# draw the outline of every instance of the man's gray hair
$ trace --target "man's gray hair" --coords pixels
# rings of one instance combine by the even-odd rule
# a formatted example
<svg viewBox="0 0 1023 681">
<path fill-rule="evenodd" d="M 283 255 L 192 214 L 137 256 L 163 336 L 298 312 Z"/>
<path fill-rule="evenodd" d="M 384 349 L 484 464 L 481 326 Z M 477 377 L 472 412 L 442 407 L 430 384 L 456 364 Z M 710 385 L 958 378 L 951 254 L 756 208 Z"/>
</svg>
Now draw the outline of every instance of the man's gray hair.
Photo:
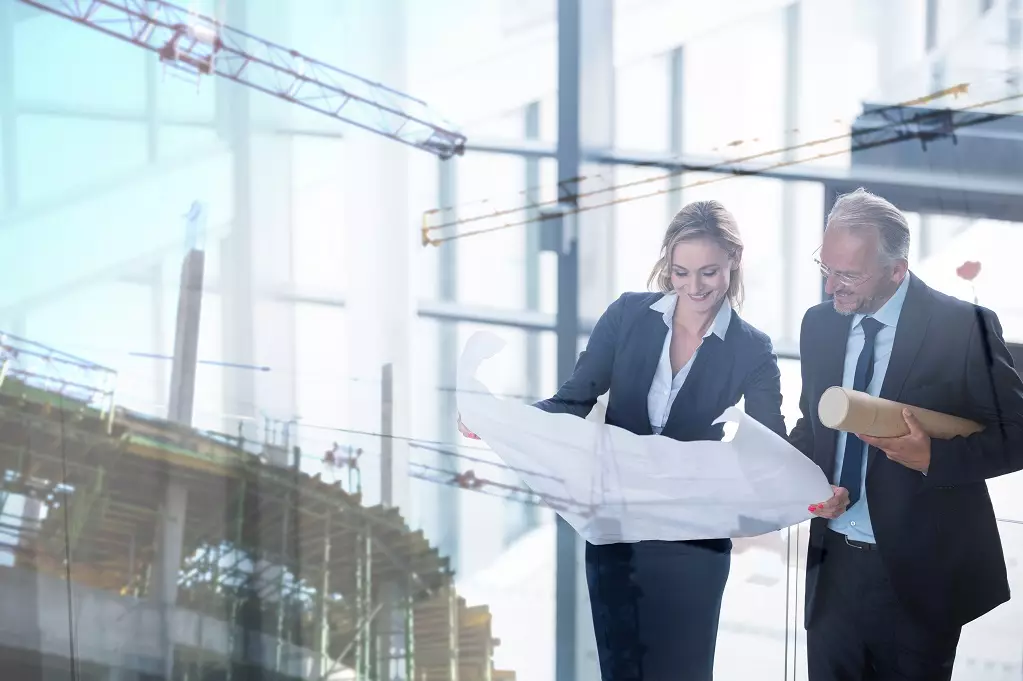
<svg viewBox="0 0 1023 681">
<path fill-rule="evenodd" d="M 889 201 L 868 191 L 861 187 L 852 192 L 840 195 L 837 199 L 828 215 L 826 223 L 827 228 L 834 226 L 856 231 L 867 229 L 877 229 L 880 239 L 880 254 L 884 262 L 888 264 L 900 259 L 908 260 L 910 243 L 910 230 L 905 216 Z"/>
</svg>

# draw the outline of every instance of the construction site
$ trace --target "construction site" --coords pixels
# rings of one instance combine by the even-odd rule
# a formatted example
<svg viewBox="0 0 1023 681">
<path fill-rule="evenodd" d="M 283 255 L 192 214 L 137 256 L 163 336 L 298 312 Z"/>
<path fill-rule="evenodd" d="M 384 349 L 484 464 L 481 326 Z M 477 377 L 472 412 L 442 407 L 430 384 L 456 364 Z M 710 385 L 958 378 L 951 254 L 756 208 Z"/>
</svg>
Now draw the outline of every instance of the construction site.
<svg viewBox="0 0 1023 681">
<path fill-rule="evenodd" d="M 448 561 L 392 508 L 364 505 L 358 490 L 346 490 L 298 471 L 299 450 L 278 442 L 250 442 L 239 437 L 202 432 L 119 408 L 114 401 L 114 372 L 9 335 L 0 343 L 0 436 L 4 477 L 1 491 L 3 548 L 14 560 L 2 569 L 4 673 L 25 673 L 39 663 L 57 673 L 76 666 L 76 678 L 273 679 L 415 679 L 514 680 L 514 673 L 493 670 L 491 617 L 485 604 L 467 604 L 457 593 Z M 31 610 L 44 613 L 35 646 L 17 639 L 18 619 Z M 26 660 L 26 650 L 40 657 Z"/>
</svg>

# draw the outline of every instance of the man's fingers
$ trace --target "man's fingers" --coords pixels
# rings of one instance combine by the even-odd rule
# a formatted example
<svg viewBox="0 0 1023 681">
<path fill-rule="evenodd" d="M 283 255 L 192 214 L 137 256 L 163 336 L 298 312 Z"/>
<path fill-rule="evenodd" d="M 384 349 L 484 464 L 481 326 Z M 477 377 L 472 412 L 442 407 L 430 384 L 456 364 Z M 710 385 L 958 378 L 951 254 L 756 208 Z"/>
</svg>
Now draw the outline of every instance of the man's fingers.
<svg viewBox="0 0 1023 681">
<path fill-rule="evenodd" d="M 906 459 L 901 452 L 893 450 L 894 451 L 883 451 L 889 460 L 894 461 L 900 463 L 904 462 Z"/>
<path fill-rule="evenodd" d="M 912 412 L 908 409 L 903 409 L 903 416 L 911 435 L 918 435 L 922 432 L 922 428 L 918 420 Z"/>
<path fill-rule="evenodd" d="M 857 436 L 860 440 L 869 445 L 883 450 L 888 444 L 889 438 L 882 438 L 866 435 L 862 435 L 858 434 Z"/>
</svg>

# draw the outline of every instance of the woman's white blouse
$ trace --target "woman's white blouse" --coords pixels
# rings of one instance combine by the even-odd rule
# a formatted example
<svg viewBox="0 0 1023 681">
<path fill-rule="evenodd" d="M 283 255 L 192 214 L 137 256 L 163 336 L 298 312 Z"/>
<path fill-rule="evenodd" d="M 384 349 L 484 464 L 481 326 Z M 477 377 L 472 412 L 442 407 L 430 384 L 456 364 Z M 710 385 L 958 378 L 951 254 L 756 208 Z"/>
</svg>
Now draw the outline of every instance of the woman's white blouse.
<svg viewBox="0 0 1023 681">
<path fill-rule="evenodd" d="M 699 352 L 699 348 L 677 374 L 672 376 L 670 356 L 670 348 L 673 330 L 673 316 L 677 300 L 677 293 L 668 293 L 649 307 L 654 310 L 662 313 L 662 317 L 668 328 L 664 341 L 660 357 L 648 395 L 648 412 L 654 434 L 660 434 L 667 422 L 672 405 L 686 379 Z M 711 325 L 705 334 L 704 339 L 713 334 L 724 340 L 731 319 L 732 308 L 726 303 L 721 305 Z"/>
</svg>

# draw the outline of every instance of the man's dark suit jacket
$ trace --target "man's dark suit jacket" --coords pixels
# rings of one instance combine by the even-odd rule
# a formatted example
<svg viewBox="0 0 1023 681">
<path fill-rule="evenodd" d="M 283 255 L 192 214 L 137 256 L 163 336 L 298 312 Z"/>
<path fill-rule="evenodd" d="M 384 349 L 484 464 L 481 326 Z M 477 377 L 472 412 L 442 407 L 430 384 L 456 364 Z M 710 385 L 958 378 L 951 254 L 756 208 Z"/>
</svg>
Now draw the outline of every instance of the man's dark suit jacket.
<svg viewBox="0 0 1023 681">
<path fill-rule="evenodd" d="M 931 463 L 926 476 L 888 459 L 883 452 L 870 447 L 865 488 L 877 547 L 899 599 L 908 610 L 939 626 L 958 627 L 980 616 L 1009 599 L 1005 562 L 986 479 L 1023 469 L 1023 386 L 1004 343 L 998 318 L 992 311 L 937 293 L 913 275 L 897 327 L 891 358 L 879 396 L 970 419 L 986 425 L 985 431 L 970 436 L 931 441 Z M 830 301 L 811 308 L 804 317 L 800 337 L 802 388 L 800 407 L 802 414 L 789 439 L 833 480 L 837 432 L 820 425 L 816 404 L 825 390 L 842 382 L 846 343 L 853 317 L 839 315 Z M 812 623 L 820 562 L 828 520 L 812 519 L 807 564 L 805 625 Z"/>
<path fill-rule="evenodd" d="M 611 389 L 604 421 L 642 436 L 653 433 L 647 406 L 649 392 L 668 330 L 661 313 L 649 307 L 664 294 L 639 292 L 624 294 L 608 307 L 592 331 L 586 349 L 580 356 L 572 376 L 553 397 L 534 404 L 545 411 L 586 416 L 601 395 Z M 721 440 L 724 426 L 712 423 L 726 409 L 745 397 L 745 412 L 784 438 L 785 428 L 781 412 L 780 375 L 770 338 L 744 321 L 734 311 L 724 339 L 711 335 L 704 340 L 683 386 L 676 397 L 661 435 L 682 441 Z"/>
</svg>

